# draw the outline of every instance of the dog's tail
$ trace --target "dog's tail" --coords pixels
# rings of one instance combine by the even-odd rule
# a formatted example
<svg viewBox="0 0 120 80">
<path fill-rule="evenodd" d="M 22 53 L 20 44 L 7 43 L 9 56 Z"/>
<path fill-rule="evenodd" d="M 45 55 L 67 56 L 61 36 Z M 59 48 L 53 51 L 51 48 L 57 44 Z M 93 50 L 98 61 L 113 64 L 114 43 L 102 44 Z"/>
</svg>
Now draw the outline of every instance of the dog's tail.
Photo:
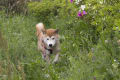
<svg viewBox="0 0 120 80">
<path fill-rule="evenodd" d="M 37 24 L 36 25 L 36 31 L 37 31 L 36 35 L 39 36 L 40 34 L 44 34 L 45 30 L 44 25 L 43 23 L 39 23 Z"/>
</svg>

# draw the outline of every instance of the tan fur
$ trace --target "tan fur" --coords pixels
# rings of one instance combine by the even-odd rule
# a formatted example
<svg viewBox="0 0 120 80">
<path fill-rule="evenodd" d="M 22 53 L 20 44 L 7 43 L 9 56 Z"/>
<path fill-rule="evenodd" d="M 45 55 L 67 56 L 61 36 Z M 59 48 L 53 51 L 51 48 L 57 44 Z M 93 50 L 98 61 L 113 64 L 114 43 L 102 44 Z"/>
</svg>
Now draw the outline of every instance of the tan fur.
<svg viewBox="0 0 120 80">
<path fill-rule="evenodd" d="M 43 23 L 40 23 L 36 25 L 36 34 L 38 38 L 38 50 L 43 50 L 41 51 L 45 50 L 41 47 L 45 44 L 43 44 L 42 41 L 43 36 L 44 38 L 43 31 L 45 31 L 45 29 Z"/>
<path fill-rule="evenodd" d="M 46 31 L 46 35 L 50 37 L 53 36 L 57 35 L 56 30 L 57 29 L 47 29 Z"/>
<path fill-rule="evenodd" d="M 43 42 L 43 38 L 47 36 L 52 37 L 50 36 L 55 36 L 57 38 L 56 45 L 52 48 L 53 52 L 53 54 L 56 54 L 55 58 L 53 62 L 57 62 L 59 55 L 60 47 L 59 49 L 60 44 L 59 39 L 58 30 L 56 29 L 45 29 L 43 23 L 38 23 L 36 26 L 36 32 L 37 30 L 36 34 L 38 38 L 38 51 L 39 49 L 42 53 L 43 58 L 45 56 L 46 56 L 45 59 L 49 64 L 50 62 L 49 54 L 50 56 L 49 51 L 48 52 L 45 48 L 45 43 Z"/>
<path fill-rule="evenodd" d="M 36 25 L 36 31 L 37 31 L 36 35 L 39 36 L 43 36 L 43 33 L 41 33 L 45 31 L 44 24 L 42 23 L 40 23 Z"/>
</svg>

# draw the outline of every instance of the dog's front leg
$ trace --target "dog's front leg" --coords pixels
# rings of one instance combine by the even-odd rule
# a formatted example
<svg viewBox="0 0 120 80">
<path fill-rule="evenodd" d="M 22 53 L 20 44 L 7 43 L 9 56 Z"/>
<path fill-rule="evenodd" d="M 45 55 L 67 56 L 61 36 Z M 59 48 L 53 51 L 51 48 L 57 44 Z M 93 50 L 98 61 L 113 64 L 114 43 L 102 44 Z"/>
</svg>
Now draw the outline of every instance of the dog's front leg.
<svg viewBox="0 0 120 80">
<path fill-rule="evenodd" d="M 49 65 L 50 63 L 50 57 L 49 56 L 50 54 L 48 50 L 45 50 L 45 55 L 46 53 L 45 60 L 46 60 Z"/>
<path fill-rule="evenodd" d="M 50 63 L 50 60 L 49 55 L 44 52 L 42 54 L 42 58 L 49 63 Z"/>
<path fill-rule="evenodd" d="M 42 57 L 45 61 L 46 59 L 45 60 L 46 57 L 46 53 L 43 52 L 42 55 Z"/>
<path fill-rule="evenodd" d="M 47 63 L 50 64 L 50 60 L 49 55 L 46 55 L 45 60 L 46 58 Z"/>
<path fill-rule="evenodd" d="M 59 53 L 57 53 L 53 61 L 53 63 L 56 63 L 58 61 L 59 57 Z"/>
<path fill-rule="evenodd" d="M 49 55 L 48 55 L 44 53 L 43 55 L 42 53 L 42 58 L 49 63 L 50 63 L 50 60 Z"/>
<path fill-rule="evenodd" d="M 41 48 L 42 53 L 42 57 L 45 61 L 46 59 L 45 60 L 46 57 L 46 52 L 44 48 Z"/>
</svg>

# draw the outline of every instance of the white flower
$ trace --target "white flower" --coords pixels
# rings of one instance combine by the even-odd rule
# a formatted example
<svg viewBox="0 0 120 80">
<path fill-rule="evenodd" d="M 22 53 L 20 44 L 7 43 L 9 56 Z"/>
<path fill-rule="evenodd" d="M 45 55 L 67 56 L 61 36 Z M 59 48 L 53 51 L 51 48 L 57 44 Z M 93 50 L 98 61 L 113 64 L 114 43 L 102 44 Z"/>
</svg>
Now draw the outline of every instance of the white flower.
<svg viewBox="0 0 120 80">
<path fill-rule="evenodd" d="M 46 79 L 47 78 L 51 76 L 49 74 L 45 74 Z"/>
<path fill-rule="evenodd" d="M 80 1 L 83 1 L 81 0 L 76 0 L 75 4 L 76 3 L 78 5 Z"/>
<path fill-rule="evenodd" d="M 85 9 L 85 5 L 81 5 L 81 9 L 84 10 Z"/>
<path fill-rule="evenodd" d="M 78 5 L 80 3 L 76 1 L 75 3 Z"/>
<path fill-rule="evenodd" d="M 79 2 L 83 0 L 77 0 Z"/>
<path fill-rule="evenodd" d="M 117 41 L 118 45 L 120 45 L 120 39 L 118 40 Z"/>
<path fill-rule="evenodd" d="M 119 27 L 116 27 L 116 29 L 119 29 Z"/>
<path fill-rule="evenodd" d="M 91 6 L 91 4 L 88 5 Z"/>
<path fill-rule="evenodd" d="M 105 40 L 105 43 L 108 43 L 108 40 Z"/>
<path fill-rule="evenodd" d="M 114 62 L 116 62 L 116 59 L 114 59 Z"/>
<path fill-rule="evenodd" d="M 103 4 L 103 1 L 98 2 L 101 4 Z"/>
</svg>

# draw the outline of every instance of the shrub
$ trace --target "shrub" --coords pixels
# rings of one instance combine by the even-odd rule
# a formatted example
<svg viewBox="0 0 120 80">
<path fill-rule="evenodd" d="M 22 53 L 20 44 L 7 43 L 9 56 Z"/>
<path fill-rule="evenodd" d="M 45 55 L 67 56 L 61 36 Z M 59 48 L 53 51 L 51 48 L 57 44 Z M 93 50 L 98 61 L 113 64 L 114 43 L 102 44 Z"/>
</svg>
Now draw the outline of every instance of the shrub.
<svg viewBox="0 0 120 80">
<path fill-rule="evenodd" d="M 41 2 L 29 2 L 28 5 L 29 12 L 33 14 L 31 15 L 35 15 L 33 16 L 37 17 L 37 18 L 40 22 L 42 19 L 42 23 L 43 22 L 49 23 L 51 17 L 56 16 L 58 14 L 57 11 L 60 7 L 59 2 L 58 4 L 59 1 L 54 0 L 56 1 L 51 1 L 45 0 Z"/>
<path fill-rule="evenodd" d="M 67 1 L 70 1 L 68 0 L 64 1 L 66 0 L 59 0 L 61 1 L 57 0 L 50 0 L 52 1 L 46 0 L 41 1 L 43 2 L 29 2 L 28 5 L 29 12 L 34 16 L 38 18 L 39 21 L 47 22 L 48 23 L 56 17 L 60 18 L 64 18 L 65 19 L 67 17 L 76 17 L 76 11 L 78 10 L 77 7 L 78 6 L 73 5 Z"/>
<path fill-rule="evenodd" d="M 115 30 L 115 27 L 119 26 L 118 21 L 119 23 L 119 19 L 118 16 L 120 16 L 119 12 L 119 8 L 118 8 L 120 5 L 120 3 L 118 3 L 118 0 L 110 1 L 112 0 L 104 0 L 106 1 L 102 0 L 98 1 L 94 0 L 89 1 L 87 0 L 85 2 L 88 8 L 88 15 L 90 15 L 86 17 L 89 19 L 89 23 L 94 27 L 96 27 L 96 31 L 98 31 L 100 33 L 106 32 L 109 33 L 109 31 L 113 30 L 113 27 Z"/>
</svg>

